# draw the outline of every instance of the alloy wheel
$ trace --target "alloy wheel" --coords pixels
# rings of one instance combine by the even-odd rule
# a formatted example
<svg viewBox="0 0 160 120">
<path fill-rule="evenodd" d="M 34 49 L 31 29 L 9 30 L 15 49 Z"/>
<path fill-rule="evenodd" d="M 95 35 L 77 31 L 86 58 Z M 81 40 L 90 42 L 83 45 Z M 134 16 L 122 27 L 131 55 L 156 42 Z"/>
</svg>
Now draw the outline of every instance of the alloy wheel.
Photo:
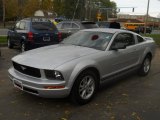
<svg viewBox="0 0 160 120">
<path fill-rule="evenodd" d="M 80 83 L 79 90 L 80 97 L 83 99 L 88 99 L 93 95 L 95 88 L 95 82 L 93 77 L 91 76 L 85 76 Z"/>
</svg>

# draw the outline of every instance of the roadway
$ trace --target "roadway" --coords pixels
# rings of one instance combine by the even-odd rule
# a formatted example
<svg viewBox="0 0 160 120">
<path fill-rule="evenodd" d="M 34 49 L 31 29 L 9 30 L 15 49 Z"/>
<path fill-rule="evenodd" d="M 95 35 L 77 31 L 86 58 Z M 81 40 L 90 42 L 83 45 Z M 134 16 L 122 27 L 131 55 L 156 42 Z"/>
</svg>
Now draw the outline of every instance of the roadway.
<svg viewBox="0 0 160 120">
<path fill-rule="evenodd" d="M 11 65 L 11 58 L 19 53 L 19 51 L 14 49 L 9 49 L 6 47 L 1 48 L 2 52 L 2 56 L 0 58 L 0 120 L 60 120 L 160 120 L 160 61 L 160 48 L 157 48 L 155 57 L 152 62 L 151 72 L 145 77 L 140 77 L 135 73 L 131 75 L 109 83 L 101 87 L 96 96 L 90 103 L 82 106 L 78 106 L 71 103 L 68 98 L 62 99 L 47 99 L 38 97 L 21 91 L 13 87 L 12 83 L 9 79 L 7 70 Z"/>
</svg>

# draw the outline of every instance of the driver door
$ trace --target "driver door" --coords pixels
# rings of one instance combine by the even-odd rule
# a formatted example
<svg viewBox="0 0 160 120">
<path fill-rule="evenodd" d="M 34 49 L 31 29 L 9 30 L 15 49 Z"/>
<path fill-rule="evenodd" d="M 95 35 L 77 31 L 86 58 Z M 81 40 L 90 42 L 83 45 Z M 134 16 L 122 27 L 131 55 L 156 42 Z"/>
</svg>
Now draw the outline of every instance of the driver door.
<svg viewBox="0 0 160 120">
<path fill-rule="evenodd" d="M 109 75 L 112 75 L 127 69 L 133 67 L 138 61 L 139 56 L 138 58 L 138 56 L 136 47 L 135 42 L 134 35 L 130 33 L 119 33 L 115 38 L 113 42 L 110 47 L 108 59 L 106 56 L 106 62 L 103 63 L 106 63 L 102 65 L 104 66 L 104 71 L 107 71 L 107 74 L 106 72 L 105 77 Z M 122 48 L 118 48 L 118 46 L 116 51 L 115 48 L 113 51 L 112 47 L 113 49 L 113 46 L 117 46 L 119 45 L 122 44 L 126 47 Z"/>
</svg>

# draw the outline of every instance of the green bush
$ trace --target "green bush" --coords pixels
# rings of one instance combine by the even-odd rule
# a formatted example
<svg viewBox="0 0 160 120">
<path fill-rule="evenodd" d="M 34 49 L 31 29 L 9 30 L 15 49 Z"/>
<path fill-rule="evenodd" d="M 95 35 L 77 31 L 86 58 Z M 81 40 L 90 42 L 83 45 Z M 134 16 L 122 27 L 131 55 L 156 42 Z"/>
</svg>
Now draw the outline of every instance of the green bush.
<svg viewBox="0 0 160 120">
<path fill-rule="evenodd" d="M 151 37 L 155 40 L 156 44 L 160 45 L 160 34 L 147 34 L 146 37 Z"/>
<path fill-rule="evenodd" d="M 7 43 L 7 37 L 5 36 L 0 36 L 0 43 Z"/>
</svg>

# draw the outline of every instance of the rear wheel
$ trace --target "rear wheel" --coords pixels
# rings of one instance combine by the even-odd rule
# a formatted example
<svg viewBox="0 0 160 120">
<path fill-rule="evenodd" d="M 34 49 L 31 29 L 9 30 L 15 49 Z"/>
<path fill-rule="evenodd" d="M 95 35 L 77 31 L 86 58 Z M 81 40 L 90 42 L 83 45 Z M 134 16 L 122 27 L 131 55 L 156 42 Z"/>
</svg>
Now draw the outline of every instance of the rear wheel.
<svg viewBox="0 0 160 120">
<path fill-rule="evenodd" d="M 98 86 L 98 81 L 97 81 L 98 79 L 95 73 L 89 70 L 90 71 L 85 71 L 80 74 L 76 80 L 73 86 L 71 93 L 71 98 L 73 102 L 81 105 L 88 103 L 94 96 L 97 90 Z"/>
<path fill-rule="evenodd" d="M 148 74 L 150 70 L 151 64 L 151 58 L 148 54 L 143 61 L 143 62 L 139 70 L 139 75 L 144 76 Z"/>
<path fill-rule="evenodd" d="M 8 48 L 11 48 L 9 49 L 13 48 L 13 44 L 11 42 L 10 38 L 8 36 L 7 40 L 7 44 Z"/>
</svg>

